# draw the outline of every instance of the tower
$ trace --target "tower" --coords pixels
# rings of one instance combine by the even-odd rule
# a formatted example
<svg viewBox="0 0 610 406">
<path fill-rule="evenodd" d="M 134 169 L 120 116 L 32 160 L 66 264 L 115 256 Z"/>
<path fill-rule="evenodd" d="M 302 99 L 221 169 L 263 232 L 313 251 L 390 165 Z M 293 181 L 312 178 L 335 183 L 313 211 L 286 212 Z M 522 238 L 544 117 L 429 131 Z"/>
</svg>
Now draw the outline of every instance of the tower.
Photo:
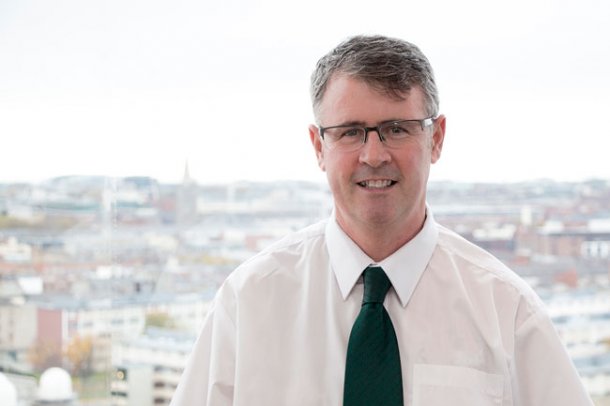
<svg viewBox="0 0 610 406">
<path fill-rule="evenodd" d="M 178 191 L 176 210 L 176 221 L 179 226 L 183 227 L 193 225 L 197 220 L 197 192 L 198 186 L 196 182 L 191 178 L 189 168 L 188 162 L 186 160 L 183 179 Z"/>
</svg>

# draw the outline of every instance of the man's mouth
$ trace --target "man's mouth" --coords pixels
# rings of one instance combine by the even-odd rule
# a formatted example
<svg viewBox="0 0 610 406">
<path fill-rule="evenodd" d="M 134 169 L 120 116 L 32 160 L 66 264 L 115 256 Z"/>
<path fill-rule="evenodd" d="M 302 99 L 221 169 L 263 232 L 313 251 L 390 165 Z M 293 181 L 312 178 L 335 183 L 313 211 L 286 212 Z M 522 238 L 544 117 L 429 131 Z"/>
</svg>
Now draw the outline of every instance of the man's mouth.
<svg viewBox="0 0 610 406">
<path fill-rule="evenodd" d="M 383 180 L 367 180 L 359 182 L 357 184 L 362 187 L 372 189 L 381 189 L 390 187 L 396 183 L 398 182 L 392 180 L 386 179 Z"/>
</svg>

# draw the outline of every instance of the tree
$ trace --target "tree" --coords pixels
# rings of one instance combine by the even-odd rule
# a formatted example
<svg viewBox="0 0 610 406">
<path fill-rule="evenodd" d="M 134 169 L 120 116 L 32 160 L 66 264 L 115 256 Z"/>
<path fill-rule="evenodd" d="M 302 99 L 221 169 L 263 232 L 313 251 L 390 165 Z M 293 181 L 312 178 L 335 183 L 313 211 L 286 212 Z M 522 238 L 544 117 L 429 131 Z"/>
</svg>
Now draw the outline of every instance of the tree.
<svg viewBox="0 0 610 406">
<path fill-rule="evenodd" d="M 146 327 L 157 327 L 161 328 L 172 329 L 176 327 L 174 320 L 165 312 L 151 312 L 146 315 Z"/>
<path fill-rule="evenodd" d="M 66 347 L 64 354 L 69 364 L 71 372 L 73 376 L 82 376 L 90 374 L 92 370 L 92 355 L 93 345 L 92 338 L 89 336 L 82 337 L 77 335 L 73 337 Z"/>
</svg>

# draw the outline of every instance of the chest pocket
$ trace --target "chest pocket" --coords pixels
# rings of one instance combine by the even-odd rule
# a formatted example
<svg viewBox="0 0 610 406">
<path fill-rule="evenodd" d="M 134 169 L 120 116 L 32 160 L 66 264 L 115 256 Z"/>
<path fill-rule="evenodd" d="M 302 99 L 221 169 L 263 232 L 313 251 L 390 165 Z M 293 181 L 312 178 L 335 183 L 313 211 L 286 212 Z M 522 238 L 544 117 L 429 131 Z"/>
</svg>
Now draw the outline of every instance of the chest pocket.
<svg viewBox="0 0 610 406">
<path fill-rule="evenodd" d="M 452 366 L 415 364 L 413 379 L 413 406 L 493 406 L 502 404 L 503 396 L 503 375 L 491 374 L 469 368 Z"/>
</svg>

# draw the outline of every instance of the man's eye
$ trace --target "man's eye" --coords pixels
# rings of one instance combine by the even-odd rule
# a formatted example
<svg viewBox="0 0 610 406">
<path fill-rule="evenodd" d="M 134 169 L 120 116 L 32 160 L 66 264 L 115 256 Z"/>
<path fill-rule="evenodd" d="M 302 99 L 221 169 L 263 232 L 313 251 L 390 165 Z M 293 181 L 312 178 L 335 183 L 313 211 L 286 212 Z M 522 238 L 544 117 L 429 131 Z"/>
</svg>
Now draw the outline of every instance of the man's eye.
<svg viewBox="0 0 610 406">
<path fill-rule="evenodd" d="M 397 126 L 393 126 L 389 127 L 388 131 L 390 134 L 397 135 L 404 134 L 408 134 L 408 133 L 407 129 L 396 125 Z"/>
<path fill-rule="evenodd" d="M 360 132 L 358 128 L 348 128 L 350 129 L 346 129 L 342 134 L 342 137 L 355 137 L 359 136 Z"/>
</svg>

